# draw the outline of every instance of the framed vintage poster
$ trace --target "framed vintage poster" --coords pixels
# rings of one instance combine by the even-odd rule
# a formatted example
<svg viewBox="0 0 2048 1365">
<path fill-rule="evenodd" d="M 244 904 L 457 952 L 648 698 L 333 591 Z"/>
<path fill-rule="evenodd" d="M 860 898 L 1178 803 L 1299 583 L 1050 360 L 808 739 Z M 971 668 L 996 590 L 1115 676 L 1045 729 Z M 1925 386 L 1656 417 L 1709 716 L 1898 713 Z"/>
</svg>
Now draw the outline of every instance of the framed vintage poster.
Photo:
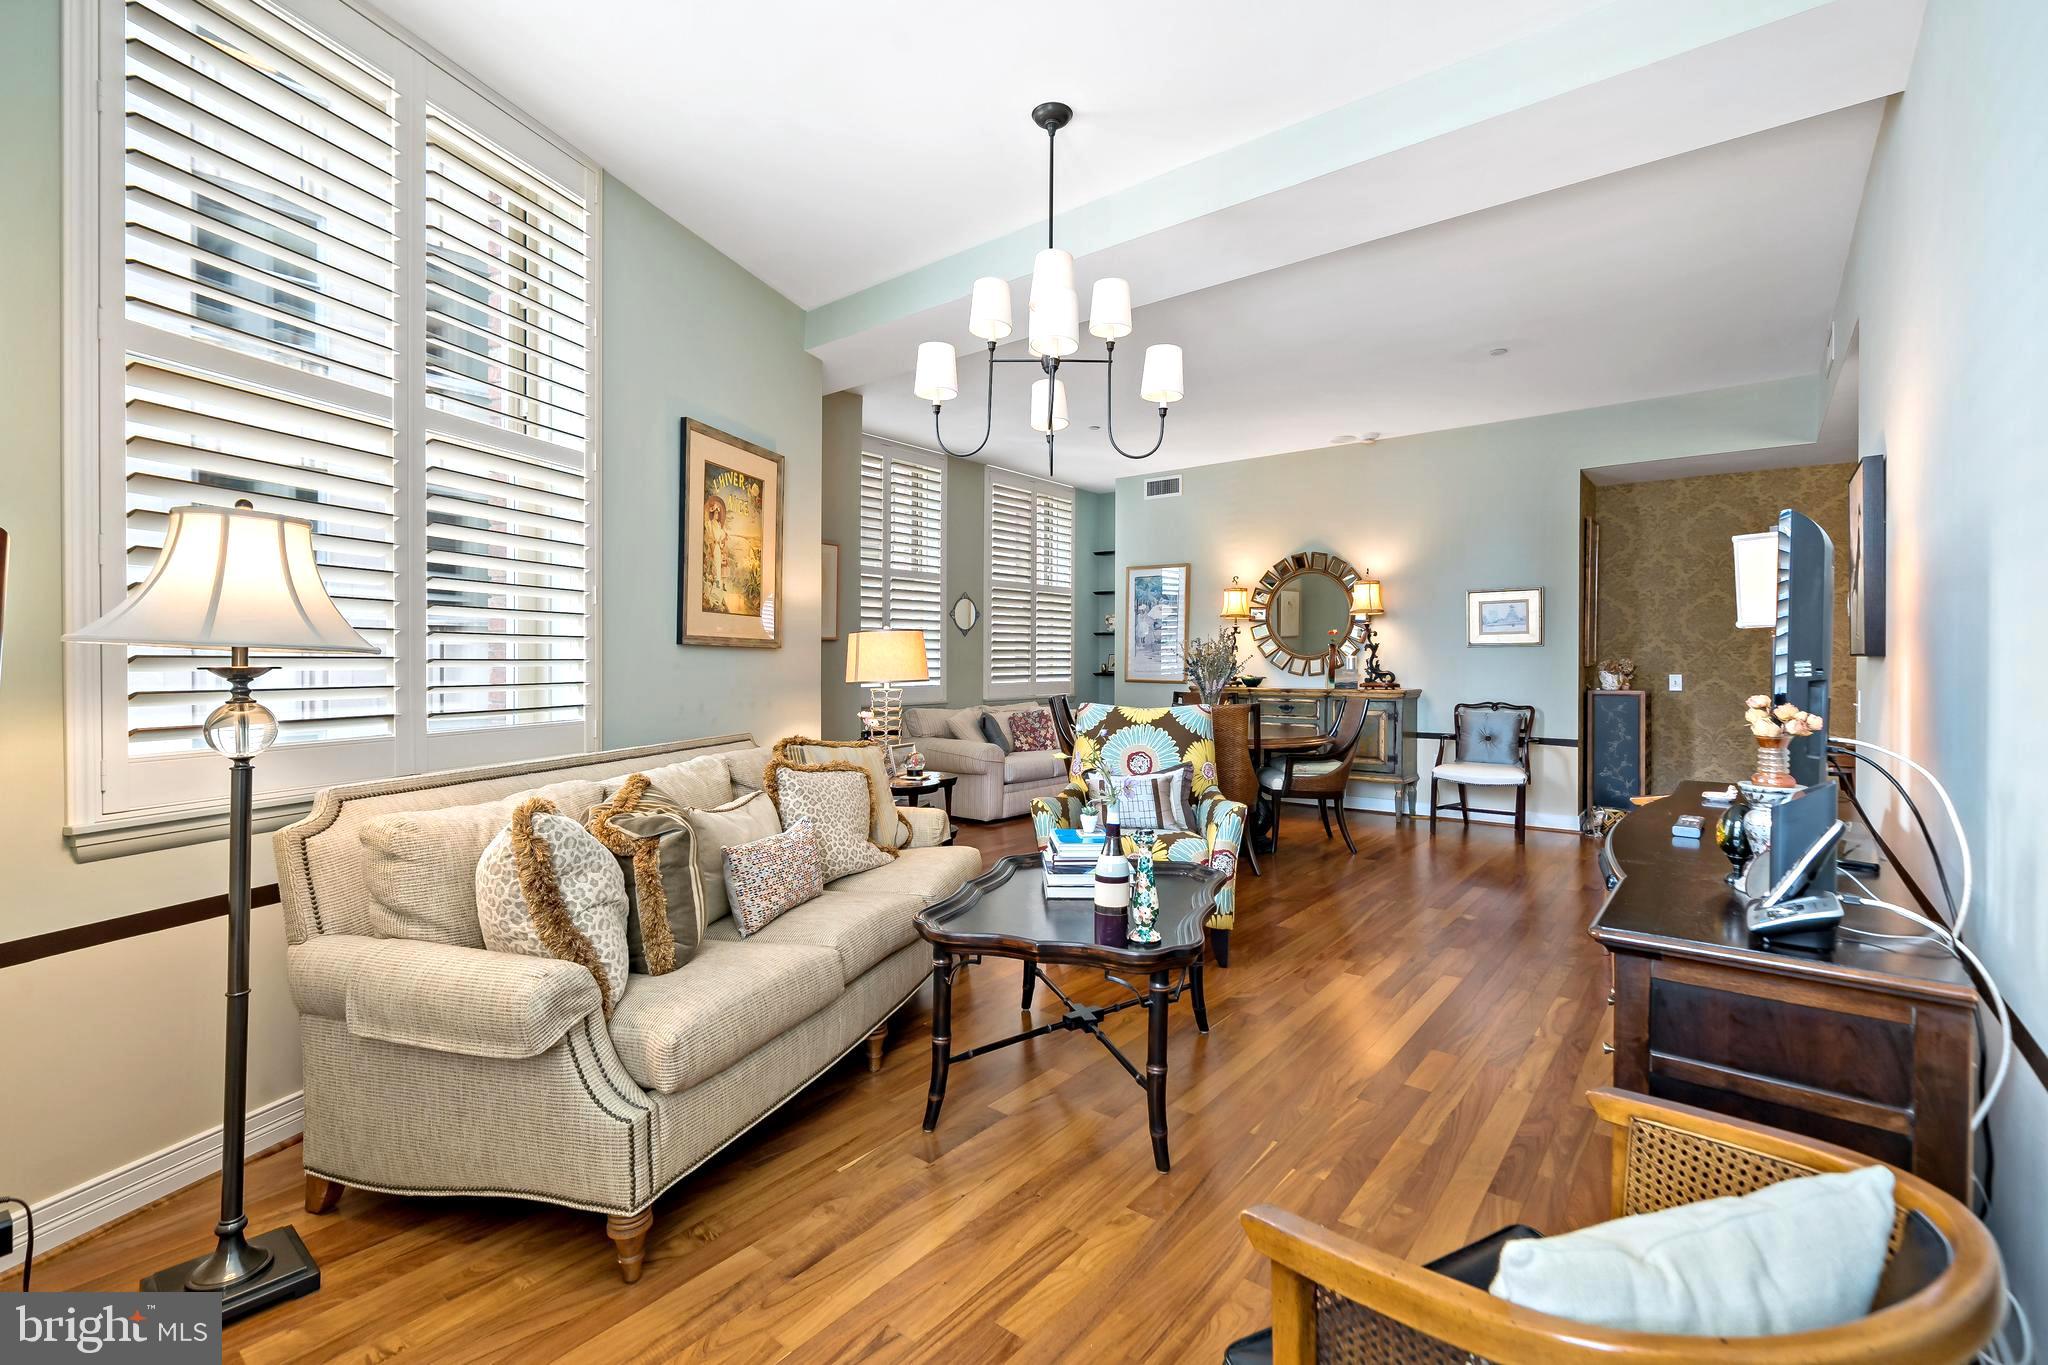
<svg viewBox="0 0 2048 1365">
<path fill-rule="evenodd" d="M 1541 645 L 1543 641 L 1543 590 L 1539 588 L 1468 591 L 1468 645 Z"/>
<path fill-rule="evenodd" d="M 827 642 L 837 641 L 840 637 L 839 618 L 840 546 L 832 542 L 821 542 L 821 640 Z"/>
<path fill-rule="evenodd" d="M 1187 641 L 1190 565 L 1185 563 L 1127 567 L 1124 616 L 1125 630 L 1125 681 L 1179 684 L 1186 682 L 1185 652 Z"/>
<path fill-rule="evenodd" d="M 682 424 L 683 464 L 679 576 L 678 643 L 778 649 L 781 645 L 783 457 L 688 418 Z"/>
</svg>

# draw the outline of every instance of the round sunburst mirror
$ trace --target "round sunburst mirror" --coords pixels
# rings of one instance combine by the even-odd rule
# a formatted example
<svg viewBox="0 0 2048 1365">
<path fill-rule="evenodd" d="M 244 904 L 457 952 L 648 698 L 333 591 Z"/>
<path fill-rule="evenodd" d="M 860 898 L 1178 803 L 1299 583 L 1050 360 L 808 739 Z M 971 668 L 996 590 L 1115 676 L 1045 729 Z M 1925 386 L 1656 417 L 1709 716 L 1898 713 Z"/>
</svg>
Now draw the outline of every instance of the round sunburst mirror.
<svg viewBox="0 0 2048 1365">
<path fill-rule="evenodd" d="M 1254 586 L 1251 593 L 1250 628 L 1254 644 L 1273 666 L 1295 676 L 1320 676 L 1325 672 L 1327 653 L 1333 639 L 1340 647 L 1360 644 L 1365 630 L 1364 618 L 1351 615 L 1352 589 L 1361 575 L 1343 557 L 1319 550 L 1290 554 L 1274 564 Z"/>
</svg>

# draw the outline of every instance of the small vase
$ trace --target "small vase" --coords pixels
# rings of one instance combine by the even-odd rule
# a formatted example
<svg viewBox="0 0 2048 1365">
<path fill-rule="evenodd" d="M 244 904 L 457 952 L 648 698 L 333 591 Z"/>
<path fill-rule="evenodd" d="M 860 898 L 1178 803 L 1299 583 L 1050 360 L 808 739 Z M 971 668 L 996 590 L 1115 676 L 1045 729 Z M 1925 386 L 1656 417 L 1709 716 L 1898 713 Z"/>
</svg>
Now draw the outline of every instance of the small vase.
<svg viewBox="0 0 2048 1365">
<path fill-rule="evenodd" d="M 1753 785 L 1776 788 L 1796 788 L 1800 785 L 1792 775 L 1790 768 L 1789 748 L 1791 737 L 1787 735 L 1757 738 L 1757 767 L 1750 780 Z"/>
</svg>

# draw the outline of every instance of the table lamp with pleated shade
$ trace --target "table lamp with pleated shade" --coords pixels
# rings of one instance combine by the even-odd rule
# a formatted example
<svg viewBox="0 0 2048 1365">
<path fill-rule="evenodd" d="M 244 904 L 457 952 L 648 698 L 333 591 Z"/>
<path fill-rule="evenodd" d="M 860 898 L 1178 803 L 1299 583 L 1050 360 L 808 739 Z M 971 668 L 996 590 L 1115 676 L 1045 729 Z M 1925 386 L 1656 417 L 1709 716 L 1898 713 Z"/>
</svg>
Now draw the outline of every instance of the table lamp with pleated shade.
<svg viewBox="0 0 2048 1365">
<path fill-rule="evenodd" d="M 222 1319 L 226 1321 L 319 1288 L 319 1269 L 290 1225 L 251 1238 L 242 1206 L 246 1116 L 250 917 L 249 855 L 254 757 L 275 742 L 276 718 L 251 694 L 251 683 L 271 668 L 250 662 L 251 649 L 293 653 L 376 653 L 346 621 L 326 592 L 315 557 L 312 527 L 307 521 L 257 511 L 245 500 L 232 508 L 188 506 L 170 510 L 164 543 L 148 576 L 117 605 L 65 640 L 93 644 L 138 644 L 225 651 L 226 663 L 206 668 L 227 682 L 231 696 L 203 724 L 207 744 L 231 760 L 228 1000 L 221 1215 L 212 1252 L 145 1278 L 145 1292 L 213 1291 L 222 1293 Z"/>
</svg>

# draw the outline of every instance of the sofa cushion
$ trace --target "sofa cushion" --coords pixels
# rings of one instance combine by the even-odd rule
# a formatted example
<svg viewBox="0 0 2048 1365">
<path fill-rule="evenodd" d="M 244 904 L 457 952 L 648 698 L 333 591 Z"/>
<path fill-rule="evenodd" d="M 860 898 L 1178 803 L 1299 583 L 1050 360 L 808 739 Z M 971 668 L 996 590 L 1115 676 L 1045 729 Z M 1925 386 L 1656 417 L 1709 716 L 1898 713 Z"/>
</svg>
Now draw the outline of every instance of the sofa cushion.
<svg viewBox="0 0 2048 1365">
<path fill-rule="evenodd" d="M 894 776 L 886 749 L 881 744 L 867 741 L 821 741 L 793 735 L 778 742 L 763 777 L 774 797 L 772 773 L 782 765 L 811 770 L 852 763 L 869 774 L 872 802 L 869 840 L 882 849 L 893 849 L 909 842 L 909 831 L 891 797 L 890 784 Z"/>
<path fill-rule="evenodd" d="M 687 810 L 685 817 L 692 829 L 691 847 L 696 921 L 707 926 L 726 917 L 730 910 L 724 881 L 723 852 L 728 845 L 747 843 L 779 832 L 782 825 L 772 802 L 761 792 L 750 792 L 720 807 Z"/>
<path fill-rule="evenodd" d="M 727 803 L 740 793 L 735 791 L 723 754 L 706 755 L 650 770 L 645 773 L 652 792 L 683 808 L 712 808 Z M 616 783 L 607 783 L 607 797 L 615 794 L 626 779 L 621 779 Z"/>
<path fill-rule="evenodd" d="M 838 954 L 844 982 L 849 983 L 917 938 L 914 918 L 925 902 L 913 892 L 871 892 L 843 890 L 844 880 L 817 897 L 787 912 L 745 938 L 748 944 L 795 944 L 829 948 Z M 712 929 L 713 938 L 738 940 L 737 928 L 729 919 Z"/>
<path fill-rule="evenodd" d="M 577 821 L 604 796 L 601 782 L 580 779 L 551 784 L 484 803 L 386 814 L 365 821 L 361 830 L 366 885 L 373 899 L 368 911 L 371 932 L 378 937 L 418 939 L 484 948 L 474 890 L 477 862 L 492 839 L 508 825 L 513 811 L 533 796 L 549 799 L 559 813 Z"/>
<path fill-rule="evenodd" d="M 1008 754 L 1004 760 L 1004 780 L 1007 785 L 1061 778 L 1066 772 L 1066 757 L 1054 750 L 1018 751 Z"/>
<path fill-rule="evenodd" d="M 792 766 L 779 759 L 768 764 L 769 796 L 774 800 L 785 828 L 804 820 L 812 821 L 823 855 L 823 878 L 831 880 L 874 867 L 892 858 L 894 851 L 881 848 L 870 839 L 877 795 L 871 774 L 857 764 L 837 763 L 813 767 Z M 886 790 L 878 795 L 881 801 L 888 802 Z M 893 820 L 894 806 L 890 804 L 887 811 Z"/>
<path fill-rule="evenodd" d="M 705 1081 L 827 1006 L 843 991 L 843 974 L 837 952 L 813 945 L 730 940 L 730 922 L 716 924 L 690 962 L 662 977 L 636 977 L 607 1025 L 615 1047 L 630 1076 L 646 1089 L 673 1094 Z"/>
<path fill-rule="evenodd" d="M 907 738 L 916 739 L 944 737 L 952 736 L 950 721 L 955 712 L 954 708 L 935 706 L 919 706 L 905 709 L 903 713 L 904 732 Z"/>
<path fill-rule="evenodd" d="M 1013 747 L 1008 733 L 999 720 L 992 713 L 982 712 L 979 718 L 979 727 L 983 738 L 1007 755 Z"/>
<path fill-rule="evenodd" d="M 489 950 L 575 962 L 590 971 L 604 997 L 606 1014 L 613 1012 L 626 987 L 628 971 L 626 879 L 615 856 L 577 821 L 556 813 L 547 798 L 532 798 L 515 809 L 507 828 L 492 838 L 473 872 L 482 938 Z"/>
<path fill-rule="evenodd" d="M 953 711 L 948 718 L 948 730 L 952 738 L 973 742 L 984 742 L 985 738 L 981 726 L 981 721 L 986 708 L 971 707 Z"/>
<path fill-rule="evenodd" d="M 753 936 L 788 911 L 817 897 L 823 890 L 823 853 L 815 822 L 800 818 L 779 833 L 745 844 L 728 845 L 724 852 L 724 872 L 730 910 L 729 921 L 744 936 Z"/>
<path fill-rule="evenodd" d="M 1056 751 L 1058 747 L 1056 730 L 1050 709 L 1043 707 L 1033 707 L 1013 713 L 1009 718 L 1007 727 L 1012 741 L 1011 748 L 1016 751 Z"/>
<path fill-rule="evenodd" d="M 838 879 L 828 884 L 827 893 L 837 890 L 871 895 L 914 895 L 922 905 L 930 905 L 944 899 L 981 872 L 981 853 L 972 847 L 954 846 L 903 849 L 896 858 L 874 869 Z"/>
<path fill-rule="evenodd" d="M 735 796 L 749 792 L 763 790 L 765 785 L 764 770 L 773 754 L 765 746 L 725 752 L 722 756 Z"/>
</svg>

